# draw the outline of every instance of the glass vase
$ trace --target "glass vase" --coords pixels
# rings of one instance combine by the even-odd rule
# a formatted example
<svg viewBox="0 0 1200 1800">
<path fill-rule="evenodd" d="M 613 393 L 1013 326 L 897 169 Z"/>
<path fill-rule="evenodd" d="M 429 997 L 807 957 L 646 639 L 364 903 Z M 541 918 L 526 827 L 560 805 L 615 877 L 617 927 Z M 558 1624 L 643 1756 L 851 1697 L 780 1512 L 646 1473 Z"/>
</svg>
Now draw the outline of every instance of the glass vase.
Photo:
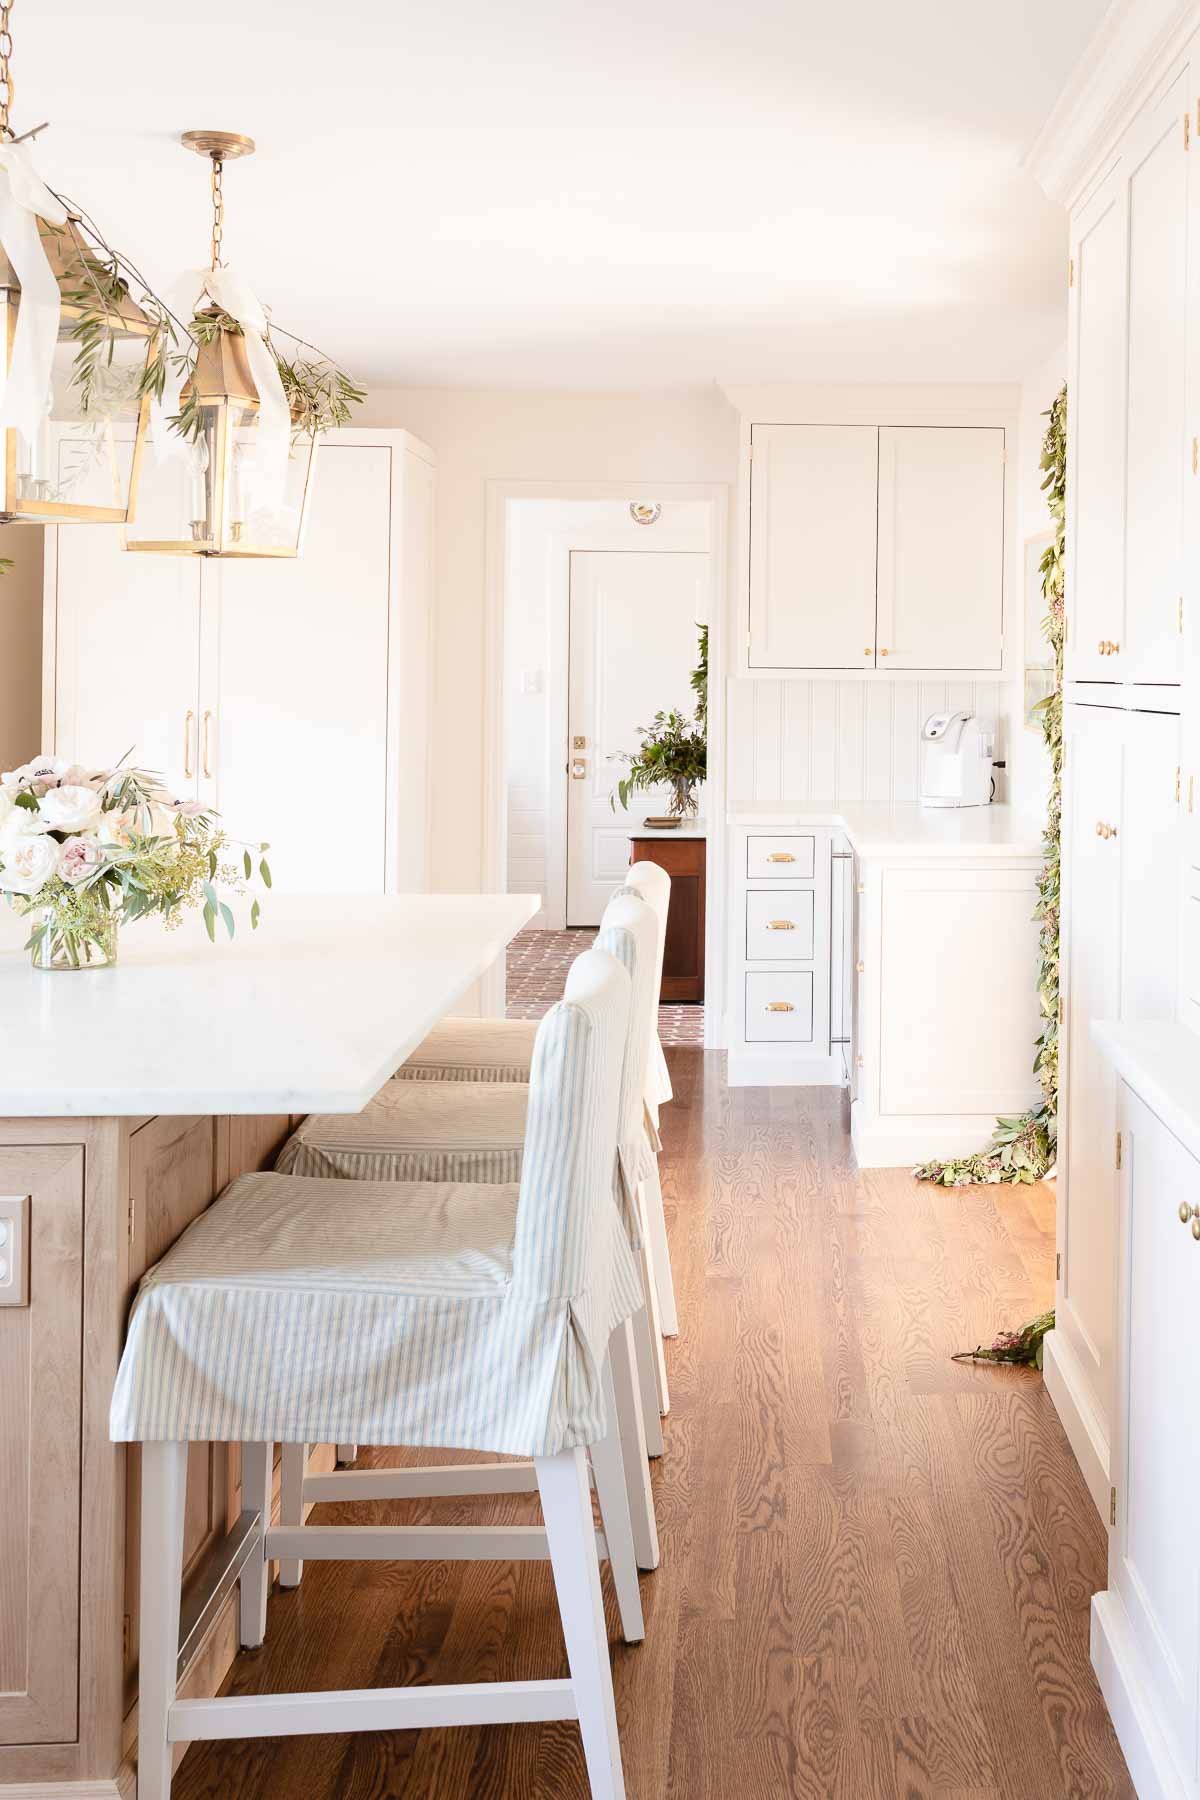
<svg viewBox="0 0 1200 1800">
<path fill-rule="evenodd" d="M 41 917 L 31 952 L 33 967 L 45 970 L 69 970 L 96 969 L 112 965 L 117 960 L 118 940 L 118 920 L 115 915 L 87 930 L 66 927 L 59 921 L 52 909 L 47 909 Z"/>
</svg>

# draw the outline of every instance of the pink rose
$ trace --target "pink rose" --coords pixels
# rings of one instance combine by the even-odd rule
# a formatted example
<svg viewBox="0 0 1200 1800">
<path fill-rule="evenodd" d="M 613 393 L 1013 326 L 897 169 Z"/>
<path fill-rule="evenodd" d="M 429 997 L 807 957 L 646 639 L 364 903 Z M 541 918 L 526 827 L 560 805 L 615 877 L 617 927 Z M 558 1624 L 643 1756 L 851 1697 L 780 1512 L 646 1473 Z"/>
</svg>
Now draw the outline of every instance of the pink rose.
<svg viewBox="0 0 1200 1800">
<path fill-rule="evenodd" d="M 104 851 L 98 839 L 90 834 L 82 834 L 68 839 L 61 847 L 55 872 L 64 881 L 73 886 L 80 886 L 96 873 L 104 862 Z"/>
</svg>

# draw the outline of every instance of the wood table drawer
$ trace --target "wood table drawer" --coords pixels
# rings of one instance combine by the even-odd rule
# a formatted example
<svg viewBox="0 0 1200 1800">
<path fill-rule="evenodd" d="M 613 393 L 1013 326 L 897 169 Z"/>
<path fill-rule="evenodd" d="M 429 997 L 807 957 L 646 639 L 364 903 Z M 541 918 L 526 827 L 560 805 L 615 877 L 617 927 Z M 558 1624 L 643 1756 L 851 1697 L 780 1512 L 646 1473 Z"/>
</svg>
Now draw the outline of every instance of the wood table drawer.
<svg viewBox="0 0 1200 1800">
<path fill-rule="evenodd" d="M 793 971 L 785 973 L 753 972 L 745 976 L 745 1042 L 812 1042 L 813 1036 L 814 978 L 812 971 Z"/>
<path fill-rule="evenodd" d="M 750 877 L 780 877 L 789 878 L 814 876 L 816 839 L 814 835 L 769 835 L 751 834 L 746 839 L 746 874 Z"/>
<path fill-rule="evenodd" d="M 815 891 L 811 888 L 780 888 L 767 891 L 751 891 L 746 894 L 746 918 L 745 951 L 747 960 L 809 960 L 813 958 L 815 947 Z"/>
</svg>

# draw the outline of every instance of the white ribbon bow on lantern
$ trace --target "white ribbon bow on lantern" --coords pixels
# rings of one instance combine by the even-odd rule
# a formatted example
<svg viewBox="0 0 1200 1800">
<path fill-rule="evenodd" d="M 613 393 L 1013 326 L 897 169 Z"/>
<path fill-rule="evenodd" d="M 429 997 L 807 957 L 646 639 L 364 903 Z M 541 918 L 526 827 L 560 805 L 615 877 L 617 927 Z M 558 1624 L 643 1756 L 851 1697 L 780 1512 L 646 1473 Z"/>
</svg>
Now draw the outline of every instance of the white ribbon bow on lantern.
<svg viewBox="0 0 1200 1800">
<path fill-rule="evenodd" d="M 253 494 L 255 508 L 272 509 L 283 506 L 291 444 L 291 417 L 278 369 L 264 338 L 267 316 L 252 291 L 228 266 L 187 272 L 171 299 L 171 312 L 187 321 L 206 296 L 240 325 L 244 335 L 247 357 L 259 398 Z M 152 434 L 159 456 L 171 456 L 184 448 L 178 433 L 169 426 L 169 419 L 179 413 L 187 369 L 177 367 L 168 359 L 163 396 L 152 404 Z"/>
<path fill-rule="evenodd" d="M 31 445 L 50 409 L 54 354 L 61 318 L 61 295 L 38 230 L 37 217 L 58 228 L 67 224 L 67 211 L 36 174 L 26 145 L 5 141 L 0 144 L 0 244 L 10 260 L 21 289 L 12 353 L 0 414 L 0 428 L 16 427 Z"/>
</svg>

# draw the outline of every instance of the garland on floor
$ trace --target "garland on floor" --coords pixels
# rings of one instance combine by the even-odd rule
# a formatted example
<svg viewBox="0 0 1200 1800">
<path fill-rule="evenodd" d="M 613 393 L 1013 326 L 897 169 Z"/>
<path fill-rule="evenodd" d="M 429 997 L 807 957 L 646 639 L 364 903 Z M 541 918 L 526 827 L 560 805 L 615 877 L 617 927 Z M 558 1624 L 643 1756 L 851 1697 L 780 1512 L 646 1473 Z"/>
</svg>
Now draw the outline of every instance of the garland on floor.
<svg viewBox="0 0 1200 1800">
<path fill-rule="evenodd" d="M 951 1360 L 963 1362 L 981 1361 L 1032 1366 L 1040 1371 L 1043 1366 L 1043 1347 L 1045 1335 L 1054 1327 L 1055 1313 L 1052 1309 L 1029 1322 L 1016 1332 L 1001 1331 L 990 1347 L 977 1346 L 973 1351 L 956 1353 Z"/>
<path fill-rule="evenodd" d="M 1067 390 L 1064 385 L 1049 411 L 1040 466 L 1044 473 L 1042 486 L 1054 524 L 1054 537 L 1041 562 L 1042 587 L 1048 610 L 1042 627 L 1054 655 L 1054 688 L 1038 707 L 1052 770 L 1044 844 L 1045 860 L 1038 887 L 1039 897 L 1035 915 L 1041 923 L 1037 988 L 1043 1025 L 1033 1065 L 1042 1086 L 1041 1104 L 1019 1117 L 999 1118 L 989 1147 L 969 1157 L 931 1161 L 913 1170 L 915 1177 L 952 1187 L 980 1183 L 1032 1183 L 1051 1171 L 1056 1155 L 1058 1084 L 1060 837 L 1061 803 Z M 990 1352 L 974 1352 L 998 1361 L 1035 1361 L 1034 1355 L 1006 1354 L 1007 1340 L 1019 1341 L 1042 1325 L 1036 1344 L 1038 1366 L 1044 1321 L 1035 1321 L 1020 1334 L 1002 1334 Z"/>
</svg>

